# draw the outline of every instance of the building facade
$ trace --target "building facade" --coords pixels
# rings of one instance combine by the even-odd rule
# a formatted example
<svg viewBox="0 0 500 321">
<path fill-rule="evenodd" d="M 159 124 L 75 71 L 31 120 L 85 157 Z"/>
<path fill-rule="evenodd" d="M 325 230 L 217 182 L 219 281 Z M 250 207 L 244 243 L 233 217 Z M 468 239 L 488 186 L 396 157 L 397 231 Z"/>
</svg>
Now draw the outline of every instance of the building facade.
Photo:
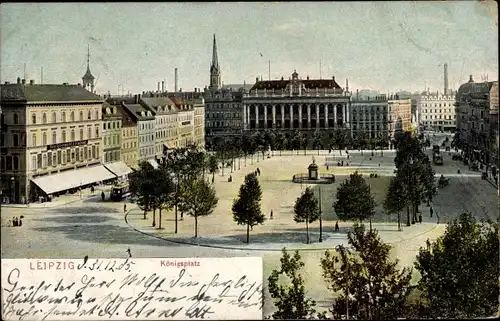
<svg viewBox="0 0 500 321">
<path fill-rule="evenodd" d="M 102 109 L 103 127 L 102 137 L 103 153 L 103 163 L 109 163 L 114 162 L 121 161 L 121 149 L 122 145 L 121 141 L 122 133 L 122 123 L 121 114 L 118 110 L 118 106 L 112 106 L 105 102 Z"/>
<path fill-rule="evenodd" d="M 177 139 L 178 143 L 177 147 L 183 148 L 194 144 L 194 106 L 189 102 L 180 98 L 172 97 L 171 99 L 175 105 L 178 112 L 177 117 L 177 129 L 178 135 Z"/>
<path fill-rule="evenodd" d="M 454 131 L 456 127 L 456 120 L 454 104 L 455 102 L 455 95 L 453 92 L 449 91 L 447 95 L 441 94 L 438 92 L 432 93 L 424 92 L 414 98 L 414 102 L 419 121 L 421 125 L 430 130 L 441 131 Z"/>
<path fill-rule="evenodd" d="M 361 135 L 371 139 L 378 137 L 382 137 L 389 138 L 390 134 L 389 129 L 388 117 L 389 113 L 389 108 L 387 96 L 383 95 L 372 97 L 363 97 L 353 96 L 351 103 L 351 121 L 352 137 L 358 137 Z"/>
<path fill-rule="evenodd" d="M 233 135 L 240 135 L 243 129 L 242 101 L 243 95 L 243 90 L 234 90 L 230 88 L 222 86 L 221 75 L 221 70 L 218 59 L 216 40 L 214 34 L 213 45 L 213 51 L 212 60 L 210 68 L 210 86 L 204 90 L 203 97 L 205 101 L 204 114 L 205 140 L 208 148 L 212 148 L 215 143 Z"/>
<path fill-rule="evenodd" d="M 248 94 L 244 94 L 242 113 L 244 130 L 251 131 L 268 129 L 285 130 L 299 129 L 303 131 L 342 128 L 350 128 L 349 120 L 350 104 L 350 94 L 338 85 L 334 78 L 310 80 L 308 76 L 306 80 L 300 79 L 298 73 L 294 72 L 289 80 L 282 80 L 260 81 L 258 79 Z"/>
<path fill-rule="evenodd" d="M 59 85 L 36 85 L 33 80 L 27 83 L 19 78 L 16 84 L 6 84 L 1 86 L 2 122 L 0 163 L 2 191 L 10 196 L 10 202 L 25 203 L 36 199 L 43 194 L 53 194 L 79 186 L 77 182 L 70 182 L 64 176 L 71 175 L 75 181 L 83 171 L 78 169 L 88 168 L 85 182 L 102 172 L 102 166 L 88 166 L 100 164 L 102 152 L 102 99 L 81 86 L 65 84 Z M 54 181 L 47 185 L 47 180 Z"/>
<path fill-rule="evenodd" d="M 492 153 L 492 145 L 495 139 L 495 131 L 490 127 L 496 123 L 490 117 L 495 115 L 495 111 L 491 112 L 498 104 L 498 94 L 491 95 L 492 88 L 498 85 L 493 82 L 487 82 L 475 83 L 471 74 L 468 82 L 460 86 L 456 98 L 455 106 L 456 108 L 456 120 L 459 146 L 470 161 L 478 161 L 484 164 L 491 164 L 494 160 Z"/>
<path fill-rule="evenodd" d="M 131 117 L 137 124 L 138 144 L 138 162 L 153 160 L 155 159 L 156 149 L 155 138 L 156 134 L 155 129 L 155 118 L 152 112 L 140 104 L 141 95 L 135 95 L 134 103 L 122 102 L 122 105 Z"/>
<path fill-rule="evenodd" d="M 140 103 L 151 111 L 155 118 L 155 156 L 158 158 L 163 156 L 168 150 L 175 149 L 178 145 L 178 111 L 174 103 L 170 98 L 152 94 L 147 97 L 142 97 Z"/>
<path fill-rule="evenodd" d="M 389 137 L 394 138 L 399 133 L 409 132 L 412 130 L 411 121 L 412 116 L 411 113 L 411 98 L 404 99 L 400 99 L 399 95 L 390 95 L 388 101 L 388 113 L 387 117 L 388 121 L 388 131 Z"/>
<path fill-rule="evenodd" d="M 500 167 L 499 152 L 500 139 L 499 134 L 499 85 L 498 81 L 492 83 L 490 91 L 490 108 L 489 112 L 490 114 L 489 118 L 490 136 L 490 152 L 491 158 L 490 162 L 498 168 Z"/>
<path fill-rule="evenodd" d="M 205 147 L 205 102 L 203 97 L 199 99 L 195 99 L 191 101 L 194 111 L 194 144 L 203 150 Z"/>
<path fill-rule="evenodd" d="M 121 132 L 121 160 L 129 167 L 134 169 L 138 169 L 138 139 L 137 122 L 133 121 L 132 118 L 127 111 L 125 111 L 123 106 L 119 105 L 121 106 L 116 106 L 121 114 L 122 123 Z"/>
</svg>

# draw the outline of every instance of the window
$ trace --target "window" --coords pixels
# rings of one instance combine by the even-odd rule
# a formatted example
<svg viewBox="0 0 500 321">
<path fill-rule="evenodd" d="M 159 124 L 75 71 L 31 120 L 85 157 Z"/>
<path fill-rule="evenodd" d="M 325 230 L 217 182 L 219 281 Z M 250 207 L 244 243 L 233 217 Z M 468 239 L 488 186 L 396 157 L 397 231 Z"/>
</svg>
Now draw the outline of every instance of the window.
<svg viewBox="0 0 500 321">
<path fill-rule="evenodd" d="M 80 161 L 80 156 L 79 147 L 76 147 L 75 151 L 76 161 Z"/>
<path fill-rule="evenodd" d="M 71 162 L 71 151 L 72 150 L 68 149 L 66 151 L 66 160 L 68 163 Z"/>
<path fill-rule="evenodd" d="M 75 131 L 73 128 L 71 131 L 71 137 L 70 135 L 71 140 L 69 141 L 75 141 Z"/>
<path fill-rule="evenodd" d="M 83 111 L 80 111 L 79 116 L 79 120 L 82 121 L 84 120 L 84 116 Z"/>
<path fill-rule="evenodd" d="M 88 127 L 87 139 L 91 139 L 91 127 Z"/>
<path fill-rule="evenodd" d="M 13 156 L 13 170 L 17 171 L 18 169 L 19 171 L 19 157 L 17 156 Z"/>
<path fill-rule="evenodd" d="M 66 132 L 64 129 L 62 132 L 62 143 L 65 143 L 66 141 Z"/>
<path fill-rule="evenodd" d="M 87 119 L 90 120 L 91 120 L 91 112 L 89 109 Z"/>
<path fill-rule="evenodd" d="M 47 155 L 45 154 L 43 154 L 43 160 L 42 167 L 45 168 L 47 167 Z"/>
<path fill-rule="evenodd" d="M 95 119 L 98 120 L 99 118 L 99 110 L 96 110 L 95 113 Z"/>
<path fill-rule="evenodd" d="M 94 144 L 92 147 L 92 158 L 96 158 L 96 147 Z"/>
<path fill-rule="evenodd" d="M 80 140 L 83 140 L 84 136 L 84 132 L 83 128 L 80 128 Z"/>
<path fill-rule="evenodd" d="M 70 121 L 73 122 L 75 121 L 75 116 L 74 111 L 71 111 L 70 117 Z"/>
<path fill-rule="evenodd" d="M 56 123 L 56 112 L 52 112 L 52 123 Z"/>
<path fill-rule="evenodd" d="M 43 167 L 42 158 L 42 154 L 37 154 L 37 168 L 41 168 Z"/>
<path fill-rule="evenodd" d="M 47 146 L 47 135 L 45 131 L 42 135 L 42 144 L 43 146 Z"/>
<path fill-rule="evenodd" d="M 14 113 L 13 118 L 13 123 L 15 124 L 19 124 L 19 115 L 16 113 Z"/>
<path fill-rule="evenodd" d="M 56 144 L 57 142 L 57 135 L 56 131 L 53 131 L 52 134 L 52 144 Z"/>
<path fill-rule="evenodd" d="M 99 138 L 99 129 L 98 125 L 96 125 L 95 130 L 95 138 Z"/>
<path fill-rule="evenodd" d="M 33 133 L 32 136 L 32 146 L 35 147 L 37 146 L 37 138 L 36 133 Z"/>
<path fill-rule="evenodd" d="M 61 150 L 58 150 L 57 153 L 57 164 L 60 165 L 61 163 Z"/>
<path fill-rule="evenodd" d="M 52 151 L 51 153 L 49 150 L 47 159 L 48 163 L 48 166 L 51 167 L 52 165 Z"/>
<path fill-rule="evenodd" d="M 103 123 L 103 130 L 106 130 L 106 123 Z"/>
<path fill-rule="evenodd" d="M 52 155 L 52 166 L 55 166 L 53 167 L 57 166 L 57 156 L 55 151 Z"/>
<path fill-rule="evenodd" d="M 66 122 L 66 113 L 63 111 L 61 114 L 61 122 Z"/>
<path fill-rule="evenodd" d="M 82 161 L 88 159 L 88 151 L 86 146 L 83 147 L 84 155 L 82 159 Z"/>
<path fill-rule="evenodd" d="M 32 170 L 36 170 L 37 168 L 37 159 L 36 155 L 33 155 L 32 157 L 32 161 L 31 166 Z"/>
</svg>

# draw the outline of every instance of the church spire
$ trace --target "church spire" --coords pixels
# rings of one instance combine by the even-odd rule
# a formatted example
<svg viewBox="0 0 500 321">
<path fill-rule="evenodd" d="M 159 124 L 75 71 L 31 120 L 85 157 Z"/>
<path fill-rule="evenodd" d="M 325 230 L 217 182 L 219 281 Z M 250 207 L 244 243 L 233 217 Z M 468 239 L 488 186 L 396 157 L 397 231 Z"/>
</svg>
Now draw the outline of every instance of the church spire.
<svg viewBox="0 0 500 321">
<path fill-rule="evenodd" d="M 213 43 L 213 47 L 212 62 L 212 67 L 215 69 L 219 70 L 219 66 L 218 59 L 217 51 L 216 38 L 214 33 Z"/>
<path fill-rule="evenodd" d="M 212 90 L 216 90 L 220 89 L 221 85 L 221 76 L 217 52 L 216 38 L 214 33 L 213 44 L 213 49 L 212 60 L 210 68 L 210 87 Z"/>
<path fill-rule="evenodd" d="M 91 73 L 90 68 L 90 47 L 88 44 L 87 61 L 87 69 L 85 74 L 82 78 L 82 86 L 88 90 L 92 92 L 94 92 L 94 82 L 95 78 L 94 77 Z"/>
</svg>

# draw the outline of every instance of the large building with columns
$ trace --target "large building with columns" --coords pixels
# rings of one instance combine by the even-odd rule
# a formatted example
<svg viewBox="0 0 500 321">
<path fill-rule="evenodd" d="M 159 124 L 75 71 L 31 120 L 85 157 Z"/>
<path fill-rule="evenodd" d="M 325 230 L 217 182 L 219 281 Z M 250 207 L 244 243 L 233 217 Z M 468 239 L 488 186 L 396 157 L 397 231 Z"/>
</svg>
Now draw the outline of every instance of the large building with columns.
<svg viewBox="0 0 500 321">
<path fill-rule="evenodd" d="M 248 93 L 243 95 L 243 108 L 242 113 L 244 130 L 249 131 L 270 129 L 283 130 L 299 130 L 304 131 L 321 129 L 350 128 L 349 119 L 350 93 L 339 86 L 334 77 L 330 79 L 301 79 L 295 70 L 291 77 L 287 79 L 264 81 L 257 79 L 255 84 Z"/>
</svg>

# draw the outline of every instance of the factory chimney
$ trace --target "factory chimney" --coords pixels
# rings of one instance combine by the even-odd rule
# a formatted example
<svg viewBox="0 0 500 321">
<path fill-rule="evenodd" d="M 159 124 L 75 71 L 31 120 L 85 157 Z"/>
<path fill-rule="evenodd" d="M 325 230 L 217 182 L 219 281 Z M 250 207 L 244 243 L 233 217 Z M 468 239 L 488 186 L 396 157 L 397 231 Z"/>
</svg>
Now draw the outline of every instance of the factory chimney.
<svg viewBox="0 0 500 321">
<path fill-rule="evenodd" d="M 177 92 L 178 90 L 178 68 L 175 68 L 174 73 L 174 92 Z"/>
<path fill-rule="evenodd" d="M 447 95 L 448 93 L 448 66 L 446 62 L 444 65 L 444 95 Z"/>
<path fill-rule="evenodd" d="M 162 93 L 165 92 L 165 82 L 164 81 L 160 82 L 162 83 L 161 91 Z"/>
</svg>

